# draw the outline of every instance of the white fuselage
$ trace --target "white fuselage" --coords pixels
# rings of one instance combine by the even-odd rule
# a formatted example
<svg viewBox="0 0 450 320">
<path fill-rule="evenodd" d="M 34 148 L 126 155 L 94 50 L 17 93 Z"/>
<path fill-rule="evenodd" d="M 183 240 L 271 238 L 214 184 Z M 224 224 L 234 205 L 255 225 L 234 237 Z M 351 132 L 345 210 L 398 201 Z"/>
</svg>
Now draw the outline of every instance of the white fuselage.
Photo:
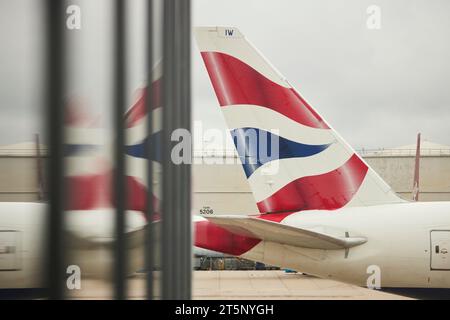
<svg viewBox="0 0 450 320">
<path fill-rule="evenodd" d="M 41 288 L 45 286 L 44 279 L 45 273 L 43 269 L 46 257 L 45 243 L 46 239 L 47 207 L 46 203 L 16 202 L 1 202 L 0 207 L 0 289 L 21 288 Z M 114 209 L 99 209 L 98 210 L 70 211 L 65 211 L 65 233 L 68 239 L 65 248 L 67 264 L 74 264 L 80 266 L 82 277 L 107 278 L 111 277 L 111 267 L 113 263 L 112 245 L 114 240 Z M 145 248 L 144 244 L 145 240 L 143 232 L 146 222 L 143 213 L 129 210 L 126 214 L 126 232 L 130 236 L 127 241 L 127 265 L 130 274 L 144 267 Z M 193 252 L 195 255 L 224 256 L 220 253 L 195 247 Z M 154 240 L 159 242 L 159 227 L 154 227 Z M 154 251 L 155 259 L 155 267 L 159 269 L 159 253 Z M 155 245 L 155 249 L 159 246 Z"/>
<path fill-rule="evenodd" d="M 295 213 L 284 219 L 281 223 L 296 227 L 300 227 L 338 236 L 362 236 L 367 238 L 367 243 L 345 250 L 329 250 L 309 249 L 263 241 L 241 257 L 281 267 L 293 269 L 314 275 L 363 286 L 367 286 L 367 280 L 373 270 L 372 266 L 379 267 L 380 273 L 381 287 L 424 288 L 450 288 L 450 257 L 440 254 L 433 263 L 438 263 L 439 270 L 433 270 L 432 255 L 436 253 L 431 234 L 437 231 L 448 231 L 439 233 L 440 250 L 450 250 L 450 202 L 428 202 L 348 208 L 331 211 L 314 210 Z M 46 205 L 34 203 L 1 203 L 0 208 L 0 288 L 27 288 L 42 287 L 43 283 L 44 236 Z M 98 225 L 106 223 L 99 220 L 89 223 L 91 230 L 84 223 L 82 237 L 95 240 L 95 234 L 101 229 L 98 241 L 102 242 L 102 237 L 111 234 L 111 225 L 98 229 Z M 138 228 L 142 223 L 136 214 L 129 228 Z M 102 264 L 96 252 L 93 263 Z M 14 252 L 9 252 L 4 248 L 15 245 Z M 111 215 L 104 215 L 102 221 L 110 220 Z M 136 250 L 136 258 L 143 252 Z M 110 264 L 111 258 L 104 259 Z M 83 221 L 90 220 L 80 216 Z M 71 224 L 82 226 L 76 222 Z M 104 250 L 110 250 L 105 245 Z"/>
<path fill-rule="evenodd" d="M 0 204 L 0 289 L 9 288 L 43 288 L 44 264 L 44 245 L 45 241 L 44 237 L 45 219 L 45 205 L 38 203 L 10 203 L 6 202 Z"/>
<path fill-rule="evenodd" d="M 47 205 L 43 203 L 24 203 L 2 202 L 0 206 L 0 289 L 11 288 L 43 288 L 45 273 L 44 268 L 47 255 L 46 249 Z M 83 277 L 107 278 L 111 276 L 111 267 L 113 262 L 112 247 L 114 240 L 114 210 L 106 208 L 97 210 L 79 211 L 65 211 L 65 240 L 64 249 L 67 266 L 74 265 L 79 266 Z M 126 232 L 133 235 L 127 243 L 127 266 L 131 273 L 143 267 L 144 258 L 144 236 L 143 232 L 146 221 L 142 213 L 135 211 L 126 211 Z"/>
<path fill-rule="evenodd" d="M 435 252 L 435 244 L 432 244 L 432 231 L 448 231 L 440 233 L 440 250 L 450 250 L 450 202 L 430 202 L 426 203 L 410 203 L 364 207 L 347 208 L 331 211 L 314 210 L 294 213 L 280 223 L 292 226 L 315 230 L 342 236 L 347 232 L 349 236 L 363 236 L 367 238 L 367 243 L 345 250 L 329 250 L 309 249 L 263 241 L 242 256 L 245 258 L 300 271 L 314 275 L 363 286 L 367 286 L 367 280 L 375 268 L 379 267 L 380 273 L 381 287 L 410 288 L 450 288 L 450 253 L 439 254 L 432 259 L 437 268 L 433 267 L 431 259 Z"/>
</svg>

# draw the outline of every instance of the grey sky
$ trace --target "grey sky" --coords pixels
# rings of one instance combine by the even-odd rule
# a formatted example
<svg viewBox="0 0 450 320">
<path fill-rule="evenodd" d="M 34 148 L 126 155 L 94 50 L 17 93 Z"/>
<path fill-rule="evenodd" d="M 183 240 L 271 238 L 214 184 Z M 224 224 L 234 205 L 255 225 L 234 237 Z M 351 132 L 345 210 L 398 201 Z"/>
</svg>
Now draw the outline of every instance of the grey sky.
<svg viewBox="0 0 450 320">
<path fill-rule="evenodd" d="M 42 8 L 39 1 L 28 0 L 24 1 L 18 1 L 0 0 L 0 38 L 1 42 L 0 63 L 0 144 L 4 144 L 32 140 L 34 132 L 40 132 L 40 121 L 37 121 L 41 112 L 42 94 L 42 86 L 38 75 L 41 74 L 43 63 L 40 44 L 43 40 L 42 33 L 42 20 L 35 18 L 41 16 Z"/>
<path fill-rule="evenodd" d="M 193 25 L 232 25 L 238 27 L 248 38 L 296 88 L 308 101 L 349 143 L 358 148 L 392 147 L 414 143 L 416 132 L 421 131 L 426 139 L 450 145 L 450 92 L 449 88 L 450 66 L 450 21 L 448 17 L 450 1 L 416 1 L 418 0 L 371 1 L 355 0 L 337 1 L 329 0 L 309 1 L 287 0 L 278 1 L 250 0 L 195 0 L 193 7 Z M 218 105 L 196 47 L 194 47 L 193 66 L 195 118 L 211 122 L 210 126 L 218 126 L 224 123 L 218 109 Z M 369 30 L 366 26 L 366 9 L 371 3 L 381 7 L 381 30 Z"/>
<path fill-rule="evenodd" d="M 284 0 L 192 0 L 193 25 L 230 25 L 238 27 L 336 130 L 356 148 L 392 147 L 414 143 L 416 132 L 421 131 L 427 140 L 450 145 L 450 91 L 448 87 L 450 72 L 450 45 L 448 41 L 450 30 L 450 2 L 445 0 L 424 1 L 412 0 L 376 1 L 352 0 L 341 1 L 323 0 L 310 1 Z M 42 69 L 42 57 L 39 53 L 42 41 L 41 6 L 39 0 L 0 0 L 0 36 L 2 43 L 0 54 L 0 144 L 15 143 L 32 139 L 33 132 L 40 131 L 39 118 L 41 114 L 42 84 L 39 74 Z M 110 105 L 108 80 L 111 76 L 110 62 L 106 57 L 111 44 L 107 35 L 110 16 L 108 12 L 107 0 L 79 0 L 70 2 L 82 4 L 83 30 L 73 35 L 72 58 L 79 66 L 72 69 L 71 92 L 85 97 L 89 106 L 100 110 Z M 206 128 L 225 128 L 217 102 L 195 43 L 193 43 L 193 93 L 194 119 L 201 120 Z M 129 102 L 134 91 L 145 82 L 144 42 L 139 40 L 143 33 L 143 0 L 135 0 L 133 14 L 140 17 L 132 18 L 131 32 L 135 38 L 130 38 Z M 381 7 L 381 30 L 368 30 L 366 9 L 371 3 Z"/>
</svg>

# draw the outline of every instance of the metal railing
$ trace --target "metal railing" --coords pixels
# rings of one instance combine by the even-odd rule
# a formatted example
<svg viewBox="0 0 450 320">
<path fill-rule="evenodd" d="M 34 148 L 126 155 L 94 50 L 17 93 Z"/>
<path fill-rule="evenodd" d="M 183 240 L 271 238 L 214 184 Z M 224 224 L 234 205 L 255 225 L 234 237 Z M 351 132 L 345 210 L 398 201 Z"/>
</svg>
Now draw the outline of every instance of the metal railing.
<svg viewBox="0 0 450 320">
<path fill-rule="evenodd" d="M 190 51 L 191 36 L 190 0 L 164 0 L 163 5 L 163 22 L 162 36 L 163 56 L 162 98 L 163 104 L 163 127 L 161 140 L 163 165 L 162 186 L 162 212 L 157 221 L 154 214 L 152 182 L 148 183 L 145 214 L 147 221 L 144 246 L 147 298 L 154 298 L 154 288 L 153 273 L 155 269 L 153 251 L 160 247 L 162 263 L 162 277 L 161 289 L 163 299 L 191 299 L 191 293 L 191 179 L 190 164 L 175 165 L 171 159 L 171 147 L 174 143 L 171 139 L 172 131 L 181 128 L 190 131 L 191 116 Z M 49 204 L 48 215 L 47 263 L 45 268 L 48 280 L 49 299 L 61 299 L 65 297 L 65 268 L 66 256 L 64 218 L 66 190 L 64 148 L 66 141 L 64 135 L 64 100 L 66 75 L 65 28 L 65 2 L 58 0 L 46 0 L 47 40 L 47 102 L 46 121 L 48 148 L 47 175 Z M 113 7 L 114 22 L 113 83 L 113 115 L 114 143 L 112 179 L 110 186 L 115 212 L 114 225 L 113 276 L 114 298 L 125 300 L 128 296 L 126 281 L 127 271 L 127 240 L 125 219 L 127 210 L 127 196 L 125 132 L 124 114 L 126 103 L 127 68 L 126 59 L 126 27 L 127 23 L 126 0 L 115 0 Z M 153 56 L 153 0 L 148 0 L 146 50 L 148 85 L 148 95 L 146 105 L 148 115 L 147 138 L 152 134 L 152 102 L 151 95 Z M 146 145 L 145 153 L 148 160 L 147 173 L 148 181 L 153 181 L 151 162 L 153 149 Z M 162 238 L 160 242 L 153 236 L 153 224 L 162 224 Z M 45 155 L 43 148 L 40 154 Z M 11 150 L 11 154 L 18 150 Z"/>
<path fill-rule="evenodd" d="M 399 148 L 397 149 L 362 149 L 356 150 L 361 156 L 366 157 L 382 157 L 409 156 L 415 156 L 416 152 L 416 149 L 403 149 Z M 441 156 L 450 156 L 450 148 L 433 148 L 427 149 L 429 148 L 424 148 L 420 150 L 420 156 L 434 156 L 438 157 Z"/>
</svg>

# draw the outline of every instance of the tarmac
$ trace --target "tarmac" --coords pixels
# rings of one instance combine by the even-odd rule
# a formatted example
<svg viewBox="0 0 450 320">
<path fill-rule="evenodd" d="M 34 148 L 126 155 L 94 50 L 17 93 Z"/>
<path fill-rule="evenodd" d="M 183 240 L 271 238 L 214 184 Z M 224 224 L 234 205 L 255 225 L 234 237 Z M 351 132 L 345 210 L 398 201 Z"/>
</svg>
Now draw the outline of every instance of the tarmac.
<svg viewBox="0 0 450 320">
<path fill-rule="evenodd" d="M 397 295 L 355 286 L 327 279 L 322 279 L 298 273 L 287 273 L 283 271 L 258 271 L 193 271 L 193 299 L 237 300 L 242 299 L 255 300 L 276 299 L 303 300 L 327 300 L 331 299 L 348 300 L 387 300 L 410 299 L 405 297 Z M 76 299 L 110 299 L 112 291 L 111 283 L 103 280 L 82 280 L 82 290 L 70 290 L 69 297 Z M 145 295 L 145 274 L 137 274 L 128 280 L 128 298 L 133 299 L 143 299 Z M 154 282 L 158 283 L 159 279 Z"/>
<path fill-rule="evenodd" d="M 296 300 L 339 299 L 354 299 L 358 300 L 379 299 L 406 299 L 405 297 L 359 287 L 331 280 L 319 278 L 298 273 L 289 273 L 278 271 L 210 271 L 194 272 L 193 289 L 193 299 L 248 299 L 252 300 L 257 299 L 292 299 Z"/>
</svg>

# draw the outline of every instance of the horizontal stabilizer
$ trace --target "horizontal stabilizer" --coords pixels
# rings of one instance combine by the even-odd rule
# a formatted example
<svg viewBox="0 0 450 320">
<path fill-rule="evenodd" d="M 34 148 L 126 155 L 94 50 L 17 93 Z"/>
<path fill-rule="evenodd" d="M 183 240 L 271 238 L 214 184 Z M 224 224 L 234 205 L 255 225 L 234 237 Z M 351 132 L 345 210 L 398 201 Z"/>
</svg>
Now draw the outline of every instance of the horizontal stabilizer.
<svg viewBox="0 0 450 320">
<path fill-rule="evenodd" d="M 290 226 L 258 218 L 243 216 L 217 216 L 213 217 L 207 217 L 208 220 L 221 227 L 235 234 L 277 243 L 307 248 L 330 250 L 344 249 L 356 246 L 364 243 L 368 240 L 363 237 L 338 237 L 310 230 Z"/>
</svg>

